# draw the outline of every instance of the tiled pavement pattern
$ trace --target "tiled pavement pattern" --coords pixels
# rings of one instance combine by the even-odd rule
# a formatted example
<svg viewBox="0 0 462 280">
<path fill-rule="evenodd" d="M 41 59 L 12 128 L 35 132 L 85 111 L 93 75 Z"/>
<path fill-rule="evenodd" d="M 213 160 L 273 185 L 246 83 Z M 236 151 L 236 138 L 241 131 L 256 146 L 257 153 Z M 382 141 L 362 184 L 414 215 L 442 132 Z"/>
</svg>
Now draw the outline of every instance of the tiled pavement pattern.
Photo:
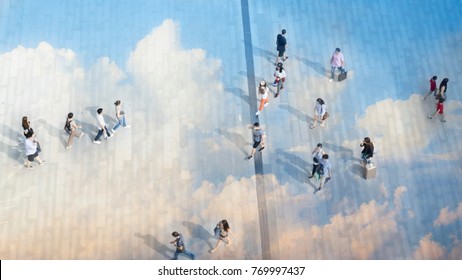
<svg viewBox="0 0 462 280">
<path fill-rule="evenodd" d="M 184 234 L 187 247 L 202 259 L 460 259 L 462 255 L 462 169 L 460 73 L 462 69 L 462 4 L 460 0 L 299 1 L 217 1 L 42 1 L 0 1 L 0 259 L 167 259 L 172 257 L 171 232 L 177 230 Z M 256 103 L 254 85 L 262 79 L 271 81 L 274 68 L 276 34 L 283 28 L 287 28 L 288 52 L 286 89 L 278 99 L 270 98 L 270 103 L 258 117 L 268 136 L 266 149 L 249 162 L 244 159 L 251 150 L 251 136 L 247 126 L 255 120 Z M 113 138 L 97 146 L 91 142 L 96 133 L 95 110 L 102 105 L 110 128 L 115 122 L 113 103 L 117 98 L 123 101 L 131 128 L 119 129 Z M 20 122 L 22 115 L 28 115 L 43 147 L 42 157 L 48 162 L 31 170 L 25 170 Z M 433 109 L 433 100 L 422 101 L 430 76 L 449 77 L 446 123 L 425 118 Z M 334 167 L 333 180 L 320 192 L 312 194 L 318 182 L 307 178 L 311 169 L 311 150 L 322 141 Z M 364 181 L 359 163 L 359 144 L 364 136 L 370 136 L 376 146 L 377 178 Z M 347 62 L 348 80 L 328 83 L 328 61 L 335 47 L 341 47 Z M 213 226 L 222 218 L 227 218 L 236 236 L 231 245 L 211 254 L 207 251 L 217 242 L 212 235 Z M 72 150 L 65 150 L 64 119 L 69 111 L 73 111 L 86 136 L 76 140 Z M 325 99 L 331 116 L 324 128 L 309 129 L 316 97 Z"/>
</svg>

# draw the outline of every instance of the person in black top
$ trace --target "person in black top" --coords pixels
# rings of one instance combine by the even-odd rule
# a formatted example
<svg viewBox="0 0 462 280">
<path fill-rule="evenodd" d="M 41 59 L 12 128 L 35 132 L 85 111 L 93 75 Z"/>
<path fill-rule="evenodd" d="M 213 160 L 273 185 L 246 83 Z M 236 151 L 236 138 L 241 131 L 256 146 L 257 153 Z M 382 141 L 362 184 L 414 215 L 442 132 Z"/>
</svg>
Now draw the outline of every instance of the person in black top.
<svg viewBox="0 0 462 280">
<path fill-rule="evenodd" d="M 285 29 L 282 29 L 281 34 L 278 34 L 277 37 L 276 44 L 278 53 L 275 65 L 277 65 L 279 61 L 279 58 L 281 58 L 283 62 L 284 61 L 288 58 L 285 54 L 285 53 L 287 42 L 285 37 L 286 31 Z"/>
<path fill-rule="evenodd" d="M 360 147 L 363 147 L 363 149 L 361 153 L 362 154 L 361 158 L 363 163 L 366 164 L 370 161 L 368 160 L 373 157 L 374 150 L 374 146 L 369 137 L 365 137 L 363 141 L 360 145 Z"/>
</svg>

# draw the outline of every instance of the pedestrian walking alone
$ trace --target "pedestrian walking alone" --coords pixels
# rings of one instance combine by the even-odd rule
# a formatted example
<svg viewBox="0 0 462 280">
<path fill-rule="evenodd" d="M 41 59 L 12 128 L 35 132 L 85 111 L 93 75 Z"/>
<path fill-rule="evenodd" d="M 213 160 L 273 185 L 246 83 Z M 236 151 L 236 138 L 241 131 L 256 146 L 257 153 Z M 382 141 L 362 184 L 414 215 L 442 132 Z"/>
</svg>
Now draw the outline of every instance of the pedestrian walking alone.
<svg viewBox="0 0 462 280">
<path fill-rule="evenodd" d="M 99 141 L 100 137 L 104 135 L 105 132 L 107 136 L 104 136 L 105 139 L 111 138 L 112 136 L 109 132 L 106 125 L 103 114 L 102 115 L 103 110 L 102 108 L 98 108 L 97 111 L 97 116 L 98 126 L 99 124 L 98 132 L 94 140 L 93 139 L 93 143 L 97 144 L 101 144 L 101 141 Z"/>
<path fill-rule="evenodd" d="M 285 29 L 282 29 L 281 33 L 277 35 L 276 44 L 276 48 L 278 52 L 278 53 L 275 65 L 277 65 L 280 58 L 283 62 L 284 61 L 288 58 L 285 54 L 287 43 L 287 41 L 285 37 L 286 31 Z"/>
<path fill-rule="evenodd" d="M 216 244 L 214 248 L 210 250 L 210 254 L 216 251 L 220 243 L 220 242 L 224 242 L 226 247 L 227 245 L 228 247 L 231 243 L 231 242 L 229 234 L 231 234 L 234 238 L 234 233 L 232 232 L 228 223 L 225 219 L 219 222 L 216 227 L 217 237 L 218 239 Z"/>
<path fill-rule="evenodd" d="M 125 112 L 122 109 L 122 103 L 120 100 L 116 100 L 114 104 L 115 105 L 116 117 L 118 121 L 116 125 L 111 129 L 112 133 L 115 133 L 118 128 L 122 125 L 125 128 L 127 128 L 131 126 L 126 124 Z"/>
<path fill-rule="evenodd" d="M 26 135 L 25 145 L 26 151 L 27 161 L 26 159 L 25 167 L 28 169 L 34 169 L 34 168 L 31 164 L 32 162 L 36 160 L 40 164 L 38 165 L 42 165 L 46 162 L 39 157 L 39 153 L 41 152 L 41 147 L 35 136 L 36 135 L 32 132 L 28 132 Z"/>
<path fill-rule="evenodd" d="M 438 89 L 436 84 L 437 76 L 433 76 L 429 81 L 430 85 L 430 88 L 428 92 L 423 98 L 423 100 L 426 100 L 427 97 L 433 93 L 434 96 L 436 96 Z"/>
<path fill-rule="evenodd" d="M 444 112 L 444 98 L 440 98 L 438 103 L 436 103 L 436 112 L 432 115 L 426 116 L 430 119 L 436 118 L 437 115 L 440 115 L 440 121 L 442 122 L 446 122 Z"/>
<path fill-rule="evenodd" d="M 251 153 L 247 158 L 247 159 L 251 159 L 254 155 L 256 151 L 256 150 L 260 145 L 259 152 L 261 152 L 265 147 L 265 145 L 264 141 L 266 136 L 265 135 L 265 131 L 261 128 L 259 123 L 257 122 L 256 122 L 252 125 L 248 127 L 252 129 L 253 142 L 254 140 L 253 147 Z"/>
<path fill-rule="evenodd" d="M 286 76 L 287 76 L 283 66 L 283 63 L 279 62 L 276 67 L 274 74 L 275 79 L 272 85 L 273 86 L 277 86 L 277 88 L 276 93 L 274 97 L 277 98 L 279 95 L 281 90 L 284 89 L 284 85 Z"/>
<path fill-rule="evenodd" d="M 186 250 L 182 234 L 181 234 L 176 231 L 175 230 L 172 234 L 172 235 L 175 239 L 169 243 L 172 244 L 176 247 L 176 249 L 174 255 L 172 259 L 173 260 L 178 260 L 178 258 L 179 254 L 183 254 L 190 258 L 190 259 L 195 260 L 196 256 L 195 254 L 187 250 Z"/>
<path fill-rule="evenodd" d="M 311 175 L 308 177 L 310 178 L 314 177 L 322 159 L 322 156 L 325 154 L 322 148 L 322 144 L 320 143 L 319 142 L 315 148 L 314 148 L 312 152 L 313 158 L 313 165 Z"/>
<path fill-rule="evenodd" d="M 65 124 L 64 129 L 69 135 L 68 141 L 67 144 L 66 149 L 71 149 L 73 144 L 74 139 L 75 137 L 80 138 L 84 135 L 84 132 L 78 131 L 78 128 L 82 128 L 75 123 L 74 116 L 72 112 L 69 112 L 67 116 Z"/>
<path fill-rule="evenodd" d="M 331 77 L 329 81 L 330 82 L 332 82 L 334 78 L 335 72 L 336 68 L 337 69 L 342 73 L 346 72 L 345 68 L 344 70 L 345 64 L 345 62 L 344 57 L 340 50 L 340 48 L 336 48 L 330 60 L 331 66 Z"/>
<path fill-rule="evenodd" d="M 256 113 L 257 117 L 263 109 L 265 107 L 269 104 L 268 100 L 269 94 L 269 89 L 265 81 L 261 81 L 260 83 L 257 91 L 260 98 L 261 99 L 259 108 Z"/>
<path fill-rule="evenodd" d="M 319 191 L 324 187 L 326 183 L 332 179 L 332 168 L 331 163 L 330 163 L 328 154 L 324 154 L 322 157 L 319 168 L 317 170 L 318 175 L 319 173 L 320 178 L 320 182 L 319 187 L 315 190 L 314 194 L 315 193 Z"/>
<path fill-rule="evenodd" d="M 320 125 L 320 127 L 324 127 L 327 119 L 328 117 L 327 108 L 323 99 L 319 98 L 317 98 L 316 103 L 314 110 L 314 119 L 313 124 L 309 127 L 312 129 L 316 127 L 319 120 L 321 122 Z"/>
<path fill-rule="evenodd" d="M 371 141 L 369 137 L 366 137 L 362 140 L 364 141 L 360 143 L 360 147 L 363 147 L 363 149 L 361 152 L 361 159 L 363 164 L 365 164 L 369 163 L 371 158 L 373 157 L 374 151 L 374 145 Z"/>
</svg>

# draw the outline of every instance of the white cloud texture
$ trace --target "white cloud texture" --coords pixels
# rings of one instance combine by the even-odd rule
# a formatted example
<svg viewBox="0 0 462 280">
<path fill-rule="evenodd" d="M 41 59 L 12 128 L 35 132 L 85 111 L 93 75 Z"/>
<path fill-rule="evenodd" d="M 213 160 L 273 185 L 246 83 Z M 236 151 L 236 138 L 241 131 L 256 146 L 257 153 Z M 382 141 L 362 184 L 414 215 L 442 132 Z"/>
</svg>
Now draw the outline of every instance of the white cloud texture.
<svg viewBox="0 0 462 280">
<path fill-rule="evenodd" d="M 441 209 L 439 214 L 437 218 L 434 222 L 434 225 L 437 226 L 447 225 L 450 224 L 459 219 L 462 219 L 462 201 L 454 211 L 450 211 L 448 207 Z"/>
<path fill-rule="evenodd" d="M 430 233 L 426 235 L 420 240 L 418 248 L 415 250 L 414 255 L 414 259 L 421 260 L 425 259 L 428 260 L 432 260 L 443 259 L 446 253 L 446 249 L 443 247 L 438 243 L 432 240 L 432 234 Z"/>
</svg>

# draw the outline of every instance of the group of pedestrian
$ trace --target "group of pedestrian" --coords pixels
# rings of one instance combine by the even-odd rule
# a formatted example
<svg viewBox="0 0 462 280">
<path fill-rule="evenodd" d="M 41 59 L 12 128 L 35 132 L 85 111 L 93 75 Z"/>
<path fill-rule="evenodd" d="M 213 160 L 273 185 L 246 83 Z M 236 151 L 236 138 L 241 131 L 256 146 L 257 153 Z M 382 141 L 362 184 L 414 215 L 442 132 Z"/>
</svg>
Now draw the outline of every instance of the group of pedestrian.
<svg viewBox="0 0 462 280">
<path fill-rule="evenodd" d="M 40 159 L 39 154 L 41 152 L 41 148 L 34 131 L 30 125 L 30 121 L 26 115 L 22 119 L 23 132 L 25 137 L 25 147 L 27 160 L 24 166 L 28 169 L 33 169 L 32 162 L 37 161 L 41 166 L 46 162 Z M 105 140 L 111 137 L 120 126 L 126 128 L 131 126 L 126 123 L 125 113 L 122 109 L 122 103 L 119 99 L 114 102 L 117 122 L 111 130 L 112 134 L 108 130 L 103 114 L 103 109 L 98 107 L 97 111 L 98 133 L 92 143 L 101 144 L 100 138 L 104 135 Z M 69 135 L 65 149 L 71 149 L 73 145 L 75 137 L 81 138 L 85 133 L 80 130 L 83 127 L 77 124 L 74 118 L 74 114 L 71 112 L 67 114 L 63 130 Z"/>
<path fill-rule="evenodd" d="M 449 79 L 445 77 L 437 88 L 437 82 L 438 77 L 435 75 L 429 80 L 430 86 L 429 91 L 421 98 L 425 101 L 429 96 L 433 94 L 434 97 L 437 102 L 436 103 L 436 111 L 432 114 L 427 116 L 427 118 L 431 119 L 436 118 L 439 114 L 440 118 L 441 123 L 442 122 L 446 122 L 445 116 L 444 113 L 444 102 L 446 101 L 447 97 L 446 93 L 447 89 L 447 84 L 449 81 Z"/>
<path fill-rule="evenodd" d="M 230 233 L 234 238 L 234 233 L 232 232 L 228 222 L 225 218 L 219 222 L 214 229 L 214 236 L 217 240 L 217 244 L 213 248 L 209 250 L 209 253 L 213 253 L 217 250 L 220 243 L 224 243 L 226 247 L 231 244 Z M 183 254 L 192 260 L 196 260 L 196 255 L 190 251 L 186 249 L 184 239 L 181 233 L 174 231 L 171 235 L 175 238 L 169 243 L 175 245 L 175 251 L 172 260 L 178 260 L 179 254 Z"/>
</svg>

